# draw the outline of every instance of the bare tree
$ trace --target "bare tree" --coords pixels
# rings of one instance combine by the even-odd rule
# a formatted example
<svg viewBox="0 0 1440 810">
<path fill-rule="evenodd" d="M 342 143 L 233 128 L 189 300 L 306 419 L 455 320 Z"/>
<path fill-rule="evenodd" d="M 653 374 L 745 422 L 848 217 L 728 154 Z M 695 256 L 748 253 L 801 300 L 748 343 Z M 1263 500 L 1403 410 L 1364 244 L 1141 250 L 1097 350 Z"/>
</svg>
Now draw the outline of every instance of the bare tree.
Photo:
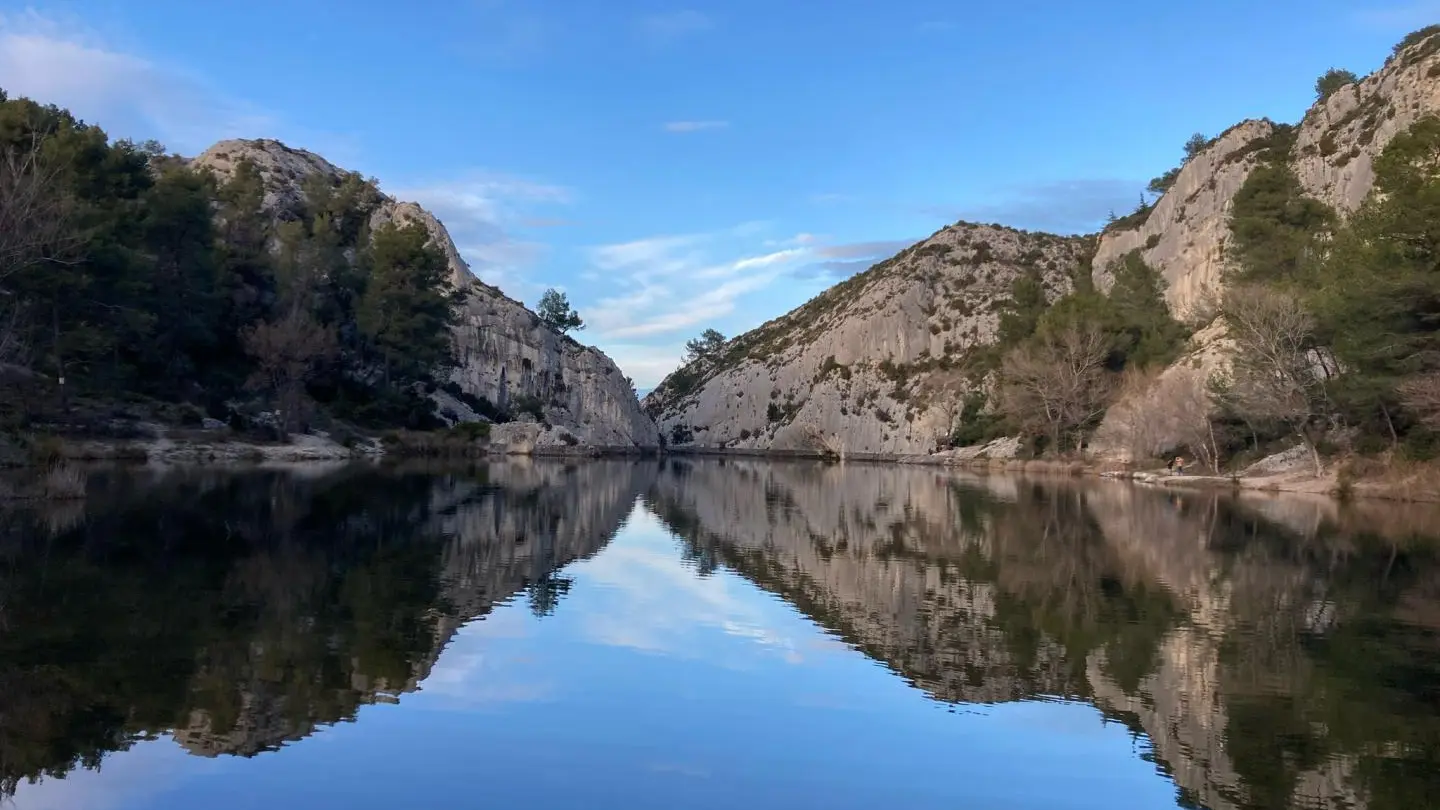
<svg viewBox="0 0 1440 810">
<path fill-rule="evenodd" d="M 1067 431 L 1077 431 L 1102 414 L 1108 401 L 1112 383 L 1103 365 L 1109 350 L 1108 338 L 1094 326 L 1072 326 L 1011 351 L 1002 362 L 999 391 L 1000 407 L 1027 432 L 1047 435 L 1057 452 Z"/>
<path fill-rule="evenodd" d="M 70 210 L 62 188 L 60 165 L 45 158 L 43 136 L 34 132 L 27 143 L 0 147 L 0 282 L 45 260 L 65 261 L 71 249 L 78 244 L 78 237 L 70 222 Z"/>
<path fill-rule="evenodd" d="M 1184 448 L 1196 457 L 1202 467 L 1218 470 L 1218 443 L 1215 436 L 1213 417 L 1214 405 L 1207 389 L 1207 379 L 1201 370 L 1185 365 L 1178 365 L 1164 371 L 1128 371 L 1122 376 L 1121 394 L 1106 416 L 1105 439 L 1123 445 L 1132 458 L 1154 457 L 1178 448 Z"/>
<path fill-rule="evenodd" d="M 1220 375 L 1216 389 L 1222 401 L 1246 419 L 1283 425 L 1301 439 L 1311 454 L 1317 477 L 1324 471 L 1317 444 L 1331 410 L 1324 383 L 1333 365 L 1323 347 L 1317 346 L 1314 320 L 1295 294 L 1259 286 L 1242 286 L 1226 291 L 1222 312 L 1236 353 L 1228 375 Z"/>
<path fill-rule="evenodd" d="M 336 345 L 333 333 L 319 324 L 300 306 L 292 306 L 277 320 L 256 325 L 245 330 L 242 339 L 247 352 L 256 360 L 258 367 L 250 381 L 250 386 L 267 392 L 273 397 L 281 415 L 281 428 L 287 432 L 299 426 L 299 416 L 305 402 L 305 383 L 319 371 L 321 363 L 334 353 Z"/>
</svg>

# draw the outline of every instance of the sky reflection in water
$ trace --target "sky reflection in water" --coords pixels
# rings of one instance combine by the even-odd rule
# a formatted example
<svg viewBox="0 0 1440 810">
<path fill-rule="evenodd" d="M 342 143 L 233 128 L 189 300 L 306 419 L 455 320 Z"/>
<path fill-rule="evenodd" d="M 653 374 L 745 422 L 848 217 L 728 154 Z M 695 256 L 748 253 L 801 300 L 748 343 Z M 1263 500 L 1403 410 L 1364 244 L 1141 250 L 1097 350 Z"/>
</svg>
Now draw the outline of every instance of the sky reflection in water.
<svg viewBox="0 0 1440 810">
<path fill-rule="evenodd" d="M 1307 763 L 1288 756 L 1288 785 L 1259 784 L 1273 772 L 1227 761 L 1243 745 L 1198 751 L 1197 742 L 1223 737 L 1230 721 L 1211 690 L 1256 663 L 1225 664 L 1208 611 L 1228 611 L 1231 643 L 1258 645 L 1241 600 L 1300 597 L 1309 592 L 1273 570 L 1315 573 L 1291 551 L 1257 560 L 1257 522 L 1237 557 L 1233 527 L 1240 514 L 1205 503 L 1004 489 L 977 496 L 927 471 L 841 472 L 756 464 L 729 470 L 701 463 L 685 471 L 645 469 L 563 472 L 534 481 L 496 466 L 468 490 L 464 479 L 440 479 L 411 520 L 436 527 L 445 550 L 439 609 L 483 616 L 458 627 L 433 663 L 411 661 L 424 678 L 396 702 L 360 706 L 354 723 L 307 708 L 313 722 L 281 748 L 249 757 L 193 755 L 168 735 L 105 756 L 103 766 L 20 786 L 13 800 L 19 810 L 175 807 L 834 807 L 1154 808 L 1177 805 L 1177 783 L 1158 769 L 1150 741 L 1118 720 L 1178 736 L 1160 768 L 1180 773 L 1182 794 L 1220 806 L 1284 806 L 1306 773 L 1327 773 L 1324 756 Z M 556 598 L 537 597 L 534 583 L 514 596 L 494 590 L 467 609 L 454 593 L 541 556 L 564 566 L 541 574 Z M 1057 506 L 1076 535 L 1049 538 L 1042 523 L 999 524 Z M 550 547 L 531 531 L 505 528 L 542 512 L 558 540 Z M 1288 733 L 1274 718 L 1258 721 L 1249 750 L 1275 745 L 1264 735 Z M 1379 628 L 1382 648 L 1389 643 L 1375 605 L 1338 611 Z M 1206 578 L 1230 578 L 1224 605 L 1194 589 Z M 1286 583 L 1284 593 L 1235 582 L 1257 572 Z M 1150 548 L 1144 532 L 1168 528 L 1175 545 Z M 1140 647 L 1137 675 L 1127 676 L 1122 651 Z M 1428 608 L 1423 587 L 1408 596 L 1411 613 Z M 1197 530 L 1211 531 L 1210 548 L 1190 549 Z M 1333 582 L 1332 597 L 1355 600 Z"/>
</svg>

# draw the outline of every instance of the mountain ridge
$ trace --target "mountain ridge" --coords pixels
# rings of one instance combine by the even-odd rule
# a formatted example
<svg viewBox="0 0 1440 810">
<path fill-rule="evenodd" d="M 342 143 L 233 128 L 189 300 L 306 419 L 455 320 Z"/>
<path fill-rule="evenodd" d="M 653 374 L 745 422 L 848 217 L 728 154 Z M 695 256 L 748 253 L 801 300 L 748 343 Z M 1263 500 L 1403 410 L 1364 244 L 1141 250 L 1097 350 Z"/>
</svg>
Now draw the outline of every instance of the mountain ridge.
<svg viewBox="0 0 1440 810">
<path fill-rule="evenodd" d="M 1127 394 L 1107 400 L 1095 452 L 1125 458 L 1186 444 L 1177 431 L 1162 429 L 1136 449 L 1111 416 L 1118 401 L 1135 402 L 1164 385 L 1215 404 L 1208 387 L 1228 365 L 1232 350 L 1218 313 L 1221 298 L 1237 277 L 1237 246 L 1230 228 L 1238 196 L 1248 205 L 1290 206 L 1310 199 L 1340 224 L 1372 196 L 1376 160 L 1391 141 L 1440 108 L 1440 25 L 1406 36 L 1378 71 L 1337 88 L 1317 89 L 1317 99 L 1295 125 L 1248 118 L 1212 138 L 1197 137 L 1180 166 L 1151 183 L 1160 196 L 1094 234 L 1078 237 L 1025 233 L 1027 244 L 1087 244 L 1066 262 L 1067 273 L 1043 275 L 1044 304 L 1050 307 L 1094 290 L 1109 295 L 1121 267 L 1143 266 L 1158 275 L 1164 310 L 1193 337 L 1168 352 L 1161 383 L 1133 384 Z M 916 309 L 895 313 L 868 341 L 855 324 L 831 321 L 816 329 L 806 315 L 846 295 L 862 297 L 887 270 L 904 278 L 887 289 L 892 296 L 917 295 L 939 273 L 963 282 L 972 306 L 993 312 L 1015 308 L 1014 289 L 984 288 L 972 282 L 990 249 L 953 253 L 946 245 L 959 234 L 1021 232 L 960 222 L 826 291 L 800 307 L 730 341 L 719 356 L 694 358 L 664 380 L 643 402 L 673 445 L 711 450 L 809 451 L 823 455 L 874 454 L 895 456 L 933 453 L 951 446 L 965 420 L 999 422 L 1010 417 L 996 401 L 1001 386 L 995 354 L 1000 337 L 997 318 L 965 344 L 944 343 L 918 368 L 914 352 L 883 338 L 925 328 L 930 314 Z M 804 384 L 797 379 L 821 372 L 814 357 L 825 357 L 829 342 L 841 346 L 833 363 L 889 370 L 864 381 L 867 390 L 880 389 L 881 407 L 856 417 L 846 406 L 845 392 L 816 378 Z M 1291 177 L 1299 189 L 1290 202 L 1259 201 L 1251 180 L 1262 166 Z M 787 360 L 758 377 L 744 350 L 758 344 L 785 346 Z M 730 401 L 775 398 L 768 420 Z M 916 415 L 913 393 L 927 389 L 941 393 Z M 885 430 L 887 409 L 901 404 L 906 422 Z M 1031 270 L 1012 263 L 1007 274 L 1012 284 Z M 916 257 L 922 251 L 946 260 L 940 265 L 925 264 Z M 1272 213 L 1284 227 L 1299 228 L 1282 209 Z M 1074 300 L 1072 311 L 1092 305 Z M 802 431 L 784 429 L 798 420 Z M 788 385 L 765 389 L 782 378 Z"/>
</svg>

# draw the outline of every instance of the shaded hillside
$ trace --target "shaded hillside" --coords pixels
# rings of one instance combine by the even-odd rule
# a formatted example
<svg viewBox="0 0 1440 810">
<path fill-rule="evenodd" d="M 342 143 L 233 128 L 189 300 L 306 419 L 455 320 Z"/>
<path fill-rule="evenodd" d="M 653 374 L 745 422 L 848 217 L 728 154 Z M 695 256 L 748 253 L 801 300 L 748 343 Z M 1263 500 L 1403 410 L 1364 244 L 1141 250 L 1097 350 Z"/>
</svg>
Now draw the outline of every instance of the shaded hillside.
<svg viewBox="0 0 1440 810">
<path fill-rule="evenodd" d="M 206 419 L 279 433 L 401 427 L 424 429 L 464 420 L 531 421 L 534 443 L 653 448 L 659 438 L 624 375 L 607 357 L 546 327 L 534 313 L 473 276 L 440 222 L 418 205 L 389 198 L 370 180 L 273 140 L 224 141 L 191 161 L 166 153 L 160 144 L 109 140 L 105 132 L 62 109 L 0 97 L 0 358 L 0 429 L 26 428 L 35 422 L 59 430 L 113 431 L 113 418 L 198 426 Z"/>
</svg>

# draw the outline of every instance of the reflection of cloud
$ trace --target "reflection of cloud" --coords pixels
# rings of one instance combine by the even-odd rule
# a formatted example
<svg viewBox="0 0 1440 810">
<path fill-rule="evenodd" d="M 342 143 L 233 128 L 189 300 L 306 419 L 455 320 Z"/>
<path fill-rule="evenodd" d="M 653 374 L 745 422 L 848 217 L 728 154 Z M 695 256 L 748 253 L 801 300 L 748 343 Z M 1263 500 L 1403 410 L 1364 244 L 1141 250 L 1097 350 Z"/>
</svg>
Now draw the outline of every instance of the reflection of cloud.
<svg viewBox="0 0 1440 810">
<path fill-rule="evenodd" d="M 502 704 L 525 703 L 551 700 L 556 697 L 557 687 L 553 679 L 535 659 L 521 656 L 501 656 L 494 653 L 491 645 L 498 640 L 527 637 L 531 625 L 523 608 L 515 602 L 499 607 L 487 617 L 461 628 L 452 639 L 421 686 L 422 694 L 444 696 L 447 706 L 478 708 Z"/>
<path fill-rule="evenodd" d="M 124 807 L 159 806 L 158 798 L 185 780 L 220 771 L 224 765 L 223 760 L 194 757 L 168 739 L 164 738 L 138 743 L 126 751 L 106 756 L 100 770 L 76 770 L 62 779 L 46 778 L 35 784 L 22 784 L 15 795 L 13 806 L 22 810 L 107 810 Z"/>
<path fill-rule="evenodd" d="M 736 584 L 748 593 L 751 587 L 727 575 L 701 577 L 678 557 L 668 534 L 650 512 L 637 508 L 622 542 L 613 543 L 602 554 L 578 567 L 587 580 L 607 588 L 609 593 L 624 603 L 615 609 L 590 613 L 583 619 L 584 635 L 596 643 L 688 658 L 705 658 L 711 647 L 693 637 L 697 629 L 708 628 L 774 652 L 781 659 L 793 664 L 803 661 L 794 640 L 767 625 L 761 610 L 735 593 Z"/>
</svg>

